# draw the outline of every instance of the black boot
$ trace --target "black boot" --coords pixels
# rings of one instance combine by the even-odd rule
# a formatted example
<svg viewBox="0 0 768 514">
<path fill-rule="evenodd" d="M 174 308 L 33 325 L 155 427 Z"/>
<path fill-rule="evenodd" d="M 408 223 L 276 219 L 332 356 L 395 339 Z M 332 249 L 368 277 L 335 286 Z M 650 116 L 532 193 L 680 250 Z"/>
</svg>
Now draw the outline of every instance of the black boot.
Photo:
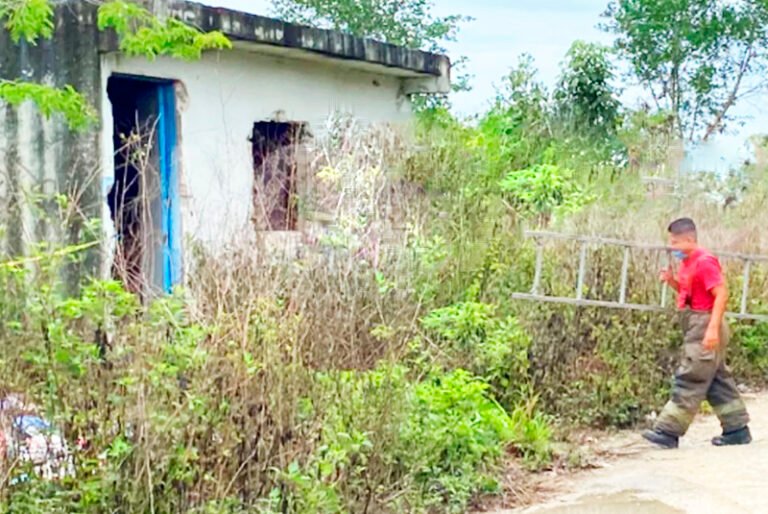
<svg viewBox="0 0 768 514">
<path fill-rule="evenodd" d="M 729 432 L 725 432 L 720 436 L 714 437 L 711 443 L 715 446 L 744 445 L 751 443 L 752 439 L 749 427 L 742 427 L 744 428 Z"/>
<path fill-rule="evenodd" d="M 678 436 L 673 435 L 659 429 L 645 431 L 642 435 L 648 441 L 664 449 L 674 449 L 678 448 L 679 442 Z"/>
</svg>

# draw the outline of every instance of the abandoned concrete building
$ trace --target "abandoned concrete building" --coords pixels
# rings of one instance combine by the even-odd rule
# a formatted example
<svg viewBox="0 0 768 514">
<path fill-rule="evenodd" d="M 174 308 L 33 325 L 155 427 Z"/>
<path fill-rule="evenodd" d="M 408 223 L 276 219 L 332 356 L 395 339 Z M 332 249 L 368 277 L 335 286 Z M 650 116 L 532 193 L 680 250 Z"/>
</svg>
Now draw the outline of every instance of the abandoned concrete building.
<svg viewBox="0 0 768 514">
<path fill-rule="evenodd" d="M 61 87 L 69 84 L 83 94 L 99 114 L 98 128 L 80 133 L 71 131 L 60 117 L 44 118 L 31 103 L 15 108 L 0 104 L 0 217 L 6 254 L 19 255 L 33 242 L 59 237 L 71 243 L 83 237 L 84 226 L 76 223 L 58 237 L 52 220 L 36 215 L 24 199 L 30 193 L 51 197 L 65 193 L 76 198 L 78 213 L 101 220 L 102 247 L 82 265 L 80 272 L 111 274 L 119 262 L 124 279 L 133 290 L 168 290 L 183 281 L 188 239 L 216 247 L 243 230 L 294 231 L 297 217 L 291 198 L 296 164 L 291 146 L 298 143 L 299 134 L 318 134 L 329 115 L 339 111 L 367 122 L 401 123 L 412 115 L 410 96 L 417 93 L 446 93 L 449 88 L 449 58 L 350 36 L 338 32 L 297 26 L 268 18 L 186 2 L 171 3 L 169 14 L 205 31 L 220 30 L 233 41 L 233 49 L 206 53 L 197 61 L 133 58 L 119 53 L 116 35 L 97 30 L 97 6 L 85 0 L 57 1 L 54 38 L 35 45 L 12 42 L 6 30 L 0 30 L 0 79 L 28 79 Z M 269 189 L 273 194 L 270 205 L 258 204 L 258 191 Z M 261 211 L 261 226 L 254 227 L 255 210 Z"/>
</svg>

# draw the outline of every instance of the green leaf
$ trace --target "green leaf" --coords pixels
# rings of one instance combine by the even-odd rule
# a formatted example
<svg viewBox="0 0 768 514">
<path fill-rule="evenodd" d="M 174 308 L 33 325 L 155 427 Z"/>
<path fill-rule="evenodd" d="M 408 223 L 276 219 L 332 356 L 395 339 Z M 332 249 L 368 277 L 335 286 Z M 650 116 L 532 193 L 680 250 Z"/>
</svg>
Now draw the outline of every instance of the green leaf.
<svg viewBox="0 0 768 514">
<path fill-rule="evenodd" d="M 52 6 L 49 0 L 0 0 L 0 19 L 5 19 L 5 28 L 9 31 L 14 42 L 18 43 L 22 40 L 34 45 L 39 38 L 50 39 L 53 35 L 53 18 L 54 14 Z"/>
<path fill-rule="evenodd" d="M 16 107 L 28 100 L 33 102 L 45 117 L 49 118 L 55 113 L 61 114 L 71 129 L 76 130 L 83 130 L 96 122 L 96 114 L 85 98 L 69 85 L 59 88 L 46 85 L 23 81 L 0 80 L 0 100 Z"/>
<path fill-rule="evenodd" d="M 130 56 L 142 56 L 152 61 L 159 56 L 166 56 L 186 60 L 198 60 L 204 51 L 213 50 L 228 49 L 232 47 L 231 42 L 220 32 L 203 33 L 181 21 L 171 18 L 161 22 L 147 10 L 133 3 L 120 1 L 111 1 L 100 6 L 98 13 L 98 26 L 101 30 L 114 29 L 120 39 L 120 50 Z"/>
</svg>

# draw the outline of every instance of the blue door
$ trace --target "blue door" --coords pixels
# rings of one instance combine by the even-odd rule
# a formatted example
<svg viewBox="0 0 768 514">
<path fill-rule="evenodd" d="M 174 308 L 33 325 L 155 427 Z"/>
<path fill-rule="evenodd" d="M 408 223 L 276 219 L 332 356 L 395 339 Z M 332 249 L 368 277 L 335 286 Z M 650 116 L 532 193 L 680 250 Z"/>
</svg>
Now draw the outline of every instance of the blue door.
<svg viewBox="0 0 768 514">
<path fill-rule="evenodd" d="M 163 250 L 163 287 L 166 292 L 171 292 L 174 286 L 180 283 L 182 278 L 182 248 L 180 218 L 177 147 L 178 142 L 176 116 L 175 88 L 171 81 L 157 84 L 157 89 L 159 112 L 157 128 L 162 210 Z"/>
<path fill-rule="evenodd" d="M 132 290 L 143 293 L 149 288 L 170 293 L 181 281 L 183 274 L 178 165 L 178 135 L 174 81 L 129 75 L 115 75 L 109 78 L 108 91 L 115 122 L 113 137 L 115 145 L 115 183 L 109 201 L 118 234 L 130 249 L 126 267 L 132 270 Z M 124 134 L 141 134 L 141 144 L 151 149 L 151 165 L 149 170 L 139 168 L 130 157 L 125 157 L 126 151 L 116 151 L 123 146 Z M 144 202 L 144 198 L 149 203 L 133 210 L 130 206 Z M 121 220 L 128 218 L 134 222 L 132 228 Z M 141 191 L 145 184 L 153 184 L 147 191 Z M 138 245 L 129 243 L 137 240 L 142 242 Z M 137 217 L 142 219 L 137 230 Z M 153 176 L 144 176 L 150 172 Z"/>
</svg>

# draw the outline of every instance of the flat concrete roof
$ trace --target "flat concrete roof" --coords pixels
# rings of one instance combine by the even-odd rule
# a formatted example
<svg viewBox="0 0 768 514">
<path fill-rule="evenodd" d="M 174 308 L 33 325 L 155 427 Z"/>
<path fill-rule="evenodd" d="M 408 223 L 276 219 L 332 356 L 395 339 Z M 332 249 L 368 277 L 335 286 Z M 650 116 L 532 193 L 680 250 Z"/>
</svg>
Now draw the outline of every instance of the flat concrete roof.
<svg viewBox="0 0 768 514">
<path fill-rule="evenodd" d="M 411 49 L 343 33 L 339 31 L 314 28 L 288 23 L 275 19 L 233 10 L 205 5 L 195 2 L 177 1 L 171 3 L 170 14 L 206 32 L 219 30 L 235 42 L 239 41 L 315 54 L 333 59 L 339 59 L 388 68 L 390 73 L 407 77 L 426 76 L 449 78 L 450 61 L 447 56 Z"/>
</svg>

